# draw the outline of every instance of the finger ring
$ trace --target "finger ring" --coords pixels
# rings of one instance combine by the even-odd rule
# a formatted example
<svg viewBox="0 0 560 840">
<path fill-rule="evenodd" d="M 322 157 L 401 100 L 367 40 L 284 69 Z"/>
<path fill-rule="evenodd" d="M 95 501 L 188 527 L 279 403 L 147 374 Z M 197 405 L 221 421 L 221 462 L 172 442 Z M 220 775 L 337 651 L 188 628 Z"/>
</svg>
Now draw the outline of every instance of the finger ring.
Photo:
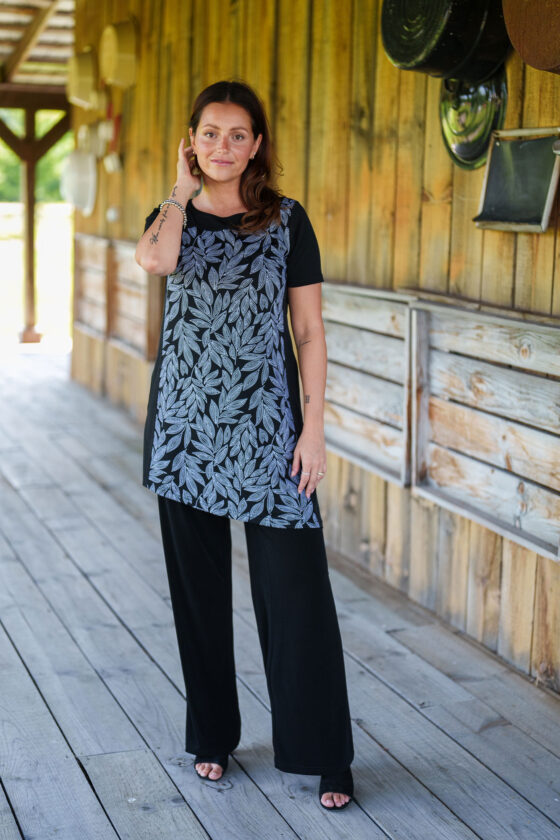
<svg viewBox="0 0 560 840">
<path fill-rule="evenodd" d="M 311 475 L 309 474 L 311 473 L 307 472 L 302 471 L 301 474 L 304 475 Z"/>
<path fill-rule="evenodd" d="M 319 472 L 316 474 L 321 475 L 325 475 L 325 473 L 323 472 Z"/>
</svg>

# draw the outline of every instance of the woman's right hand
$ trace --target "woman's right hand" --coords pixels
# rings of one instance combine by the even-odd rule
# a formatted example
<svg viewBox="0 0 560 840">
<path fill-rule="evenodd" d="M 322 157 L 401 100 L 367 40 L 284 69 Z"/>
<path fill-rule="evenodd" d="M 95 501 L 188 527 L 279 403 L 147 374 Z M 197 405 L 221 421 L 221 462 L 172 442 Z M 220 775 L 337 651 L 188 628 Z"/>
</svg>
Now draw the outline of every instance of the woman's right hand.
<svg viewBox="0 0 560 840">
<path fill-rule="evenodd" d="M 194 163 L 194 153 L 191 145 L 185 149 L 185 139 L 181 138 L 178 150 L 177 173 L 177 183 L 181 188 L 185 189 L 189 197 L 200 190 L 201 184 L 201 178 L 192 174 L 191 167 Z"/>
</svg>

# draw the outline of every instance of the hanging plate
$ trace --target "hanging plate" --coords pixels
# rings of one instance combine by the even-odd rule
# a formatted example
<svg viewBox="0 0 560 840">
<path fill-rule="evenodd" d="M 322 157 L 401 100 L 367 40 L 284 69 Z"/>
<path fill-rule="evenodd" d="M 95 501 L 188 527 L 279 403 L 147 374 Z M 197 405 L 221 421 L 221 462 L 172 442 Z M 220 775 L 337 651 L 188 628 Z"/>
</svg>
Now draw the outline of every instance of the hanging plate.
<svg viewBox="0 0 560 840">
<path fill-rule="evenodd" d="M 106 84 L 124 88 L 129 87 L 135 83 L 136 71 L 136 53 L 137 43 L 135 21 L 130 19 L 116 23 L 107 25 L 102 33 L 99 48 L 100 75 Z"/>
<path fill-rule="evenodd" d="M 68 60 L 66 93 L 68 101 L 85 109 L 92 109 L 92 98 L 95 90 L 97 73 L 97 61 L 96 54 L 92 47 L 88 46 L 82 51 L 71 56 Z"/>
<path fill-rule="evenodd" d="M 467 169 L 476 169 L 485 163 L 492 132 L 501 129 L 504 121 L 507 99 L 507 84 L 504 66 L 487 81 L 474 85 L 469 85 L 458 80 L 443 80 L 440 101 L 440 116 L 443 139 L 448 152 L 456 164 Z"/>
</svg>

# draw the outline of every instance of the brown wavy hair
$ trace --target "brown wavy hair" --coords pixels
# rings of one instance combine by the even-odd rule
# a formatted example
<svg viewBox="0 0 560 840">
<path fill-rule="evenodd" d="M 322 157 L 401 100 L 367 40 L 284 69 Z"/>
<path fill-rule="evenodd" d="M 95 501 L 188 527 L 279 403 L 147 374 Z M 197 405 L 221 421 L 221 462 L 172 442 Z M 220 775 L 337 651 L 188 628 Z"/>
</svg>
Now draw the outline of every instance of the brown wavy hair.
<svg viewBox="0 0 560 840">
<path fill-rule="evenodd" d="M 208 86 L 199 93 L 194 103 L 189 123 L 189 127 L 196 133 L 204 107 L 215 102 L 231 102 L 245 108 L 250 118 L 254 139 L 262 133 L 262 139 L 254 159 L 250 159 L 240 179 L 240 198 L 248 208 L 236 229 L 243 233 L 253 233 L 264 230 L 271 222 L 280 222 L 280 205 L 283 196 L 276 187 L 276 179 L 282 170 L 276 154 L 264 106 L 255 91 L 245 82 L 237 80 L 222 80 Z"/>
</svg>

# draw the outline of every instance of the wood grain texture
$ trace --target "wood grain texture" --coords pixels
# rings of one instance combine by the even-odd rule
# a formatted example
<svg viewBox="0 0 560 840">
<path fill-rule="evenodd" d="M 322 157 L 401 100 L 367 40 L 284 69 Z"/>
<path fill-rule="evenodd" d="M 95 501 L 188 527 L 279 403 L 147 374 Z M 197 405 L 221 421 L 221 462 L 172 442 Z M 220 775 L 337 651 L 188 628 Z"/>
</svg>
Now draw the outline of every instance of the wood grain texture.
<svg viewBox="0 0 560 840">
<path fill-rule="evenodd" d="M 371 279 L 367 282 L 377 288 L 392 288 L 393 282 L 395 224 L 395 200 L 399 98 L 398 94 L 399 82 L 399 72 L 389 61 L 382 46 L 380 19 L 379 17 L 376 45 L 376 60 L 375 93 L 373 123 L 373 146 L 372 150 L 373 182 L 371 197 L 371 223 L 369 239 L 371 274 Z"/>
<path fill-rule="evenodd" d="M 483 230 L 482 268 L 480 298 L 489 302 L 511 306 L 513 302 L 517 240 L 518 233 L 510 232 Z M 512 51 L 506 63 L 506 71 L 508 91 L 508 98 L 504 125 L 504 129 L 512 129 L 521 127 L 523 104 L 525 66 L 516 52 Z"/>
<path fill-rule="evenodd" d="M 391 383 L 401 383 L 402 359 L 397 343 L 405 339 L 404 307 L 388 308 L 381 299 L 344 296 L 336 286 L 358 284 L 368 291 L 411 288 L 451 293 L 473 303 L 500 304 L 507 310 L 560 315 L 560 253 L 556 212 L 545 235 L 478 230 L 472 221 L 483 171 L 465 172 L 454 167 L 441 140 L 437 110 L 441 81 L 394 68 L 384 54 L 379 31 L 381 0 L 353 0 L 352 4 L 243 0 L 169 0 L 162 4 L 136 0 L 106 0 L 99 4 L 76 0 L 76 49 L 98 42 L 105 25 L 134 13 L 139 31 L 138 74 L 135 86 L 121 94 L 123 173 L 107 173 L 99 163 L 99 191 L 92 217 L 76 214 L 76 231 L 136 243 L 148 212 L 168 194 L 175 177 L 176 145 L 185 133 L 193 99 L 204 86 L 223 77 L 244 76 L 264 99 L 284 171 L 280 189 L 304 203 L 318 236 L 325 279 L 324 314 L 334 361 L 365 375 L 387 375 Z M 544 334 L 512 324 L 509 330 L 474 327 L 465 318 L 431 335 L 434 378 L 438 360 L 455 353 L 464 359 L 446 368 L 441 393 L 430 403 L 441 451 L 451 451 L 459 442 L 462 424 L 474 418 L 477 436 L 470 460 L 488 459 L 488 469 L 516 468 L 532 489 L 547 481 L 557 494 L 557 459 L 549 435 L 557 434 L 558 345 L 541 341 Z M 391 425 L 367 426 L 379 412 L 355 387 L 357 376 L 343 395 L 339 378 L 336 399 L 367 408 L 364 415 L 343 405 L 330 416 L 330 433 L 342 448 L 328 452 L 329 476 L 322 485 L 328 516 L 325 533 L 334 546 L 344 544 L 358 562 L 365 563 L 394 586 L 453 617 L 451 580 L 459 570 L 464 588 L 465 560 L 462 547 L 448 538 L 449 568 L 433 565 L 438 535 L 424 533 L 428 508 L 411 508 L 410 494 L 388 480 L 398 473 L 394 456 L 379 464 L 379 442 L 388 443 L 388 452 L 407 451 L 401 439 L 386 437 Z M 125 282 L 116 297 L 119 315 L 113 324 L 121 344 L 108 346 L 102 284 L 94 285 L 95 265 L 76 271 L 76 291 L 83 279 L 89 294 L 77 294 L 72 375 L 92 389 L 122 401 L 144 382 L 146 367 L 137 370 L 133 346 L 146 339 L 146 359 L 153 359 L 159 330 L 136 321 L 138 298 Z M 496 649 L 500 626 L 501 650 L 534 669 L 505 638 L 515 625 L 502 618 L 514 604 L 515 588 L 497 590 L 503 534 L 471 520 L 465 604 L 455 619 L 475 638 Z M 560 78 L 526 67 L 514 51 L 507 60 L 508 96 L 505 127 L 557 125 Z M 355 519 L 356 535 L 342 535 L 343 472 L 353 472 L 360 499 Z M 496 412 L 508 415 L 506 437 L 492 449 Z M 490 367 L 516 368 L 518 388 L 509 389 Z M 156 277 L 149 287 L 150 309 L 161 304 L 161 281 Z M 533 551 L 518 545 L 519 570 L 533 562 Z M 84 110 L 73 109 L 73 129 L 94 118 Z M 121 208 L 118 222 L 108 223 L 104 213 L 111 204 Z M 452 534 L 461 530 L 459 513 L 447 510 Z M 543 635 L 541 661 L 556 662 Z M 131 344 L 130 358 L 126 360 L 122 338 Z M 364 342 L 349 338 L 360 327 Z M 374 462 L 384 471 L 375 476 L 369 469 Z M 541 432 L 528 429 L 536 416 Z M 473 443 L 470 425 L 463 440 Z M 533 386 L 522 376 L 532 371 Z"/>
<path fill-rule="evenodd" d="M 351 6 L 339 3 L 312 4 L 308 186 L 307 204 L 310 217 L 316 231 L 322 255 L 323 271 L 328 279 L 340 282 L 346 280 L 346 256 L 349 215 L 347 188 L 349 169 L 348 141 L 350 118 L 348 103 L 350 91 L 351 43 L 352 21 Z"/>
<path fill-rule="evenodd" d="M 417 286 L 439 290 L 449 290 L 449 274 L 451 226 L 453 197 L 453 165 L 443 143 L 438 116 L 441 85 L 441 79 L 429 77 L 427 81 L 426 106 L 426 118 L 422 197 L 419 281 Z"/>
<path fill-rule="evenodd" d="M 299 0 L 277 0 L 276 59 L 274 82 L 274 107 L 271 114 L 274 124 L 274 138 L 282 169 L 278 185 L 283 194 L 294 197 L 307 208 L 308 152 L 310 95 L 308 71 L 311 59 L 311 22 L 310 3 Z"/>
<path fill-rule="evenodd" d="M 349 106 L 350 123 L 349 140 L 349 167 L 347 189 L 349 212 L 346 276 L 354 283 L 369 284 L 371 271 L 370 230 L 374 181 L 373 157 L 376 146 L 373 135 L 374 110 L 378 91 L 376 83 L 376 62 L 379 46 L 377 36 L 378 5 L 367 0 L 352 0 L 352 41 L 350 82 L 351 88 Z"/>
<path fill-rule="evenodd" d="M 497 647 L 500 609 L 500 584 L 502 537 L 487 528 L 471 520 L 469 538 L 469 553 L 467 603 L 467 617 L 465 631 L 473 638 L 495 651 Z"/>
<path fill-rule="evenodd" d="M 535 583 L 536 590 L 535 597 L 533 638 L 531 654 L 531 672 L 535 677 L 536 681 L 560 693 L 560 564 L 553 561 L 549 558 L 538 556 Z"/>
<path fill-rule="evenodd" d="M 412 72 L 401 72 L 399 76 L 399 101 L 396 178 L 393 287 L 398 290 L 402 286 L 418 286 L 421 232 L 422 192 L 424 161 L 424 135 L 426 128 L 426 119 L 432 120 L 433 114 L 426 114 L 426 95 L 427 77 L 423 74 Z"/>
<path fill-rule="evenodd" d="M 535 615 L 535 587 L 537 567 L 537 553 L 527 551 L 506 538 L 503 542 L 502 563 L 501 604 L 498 645 L 498 653 L 521 669 L 529 672 L 531 665 L 532 638 Z"/>
<path fill-rule="evenodd" d="M 547 313 L 551 311 L 554 268 L 554 255 L 556 239 L 557 209 L 557 201 L 555 201 L 547 231 L 541 234 L 533 235 L 522 233 L 518 234 L 516 258 L 516 269 L 513 305 L 518 308 L 538 311 Z M 557 103 L 560 90 L 560 77 L 550 73 L 538 71 L 526 65 L 522 121 L 522 127 L 548 127 L 557 125 L 560 116 Z"/>
</svg>

